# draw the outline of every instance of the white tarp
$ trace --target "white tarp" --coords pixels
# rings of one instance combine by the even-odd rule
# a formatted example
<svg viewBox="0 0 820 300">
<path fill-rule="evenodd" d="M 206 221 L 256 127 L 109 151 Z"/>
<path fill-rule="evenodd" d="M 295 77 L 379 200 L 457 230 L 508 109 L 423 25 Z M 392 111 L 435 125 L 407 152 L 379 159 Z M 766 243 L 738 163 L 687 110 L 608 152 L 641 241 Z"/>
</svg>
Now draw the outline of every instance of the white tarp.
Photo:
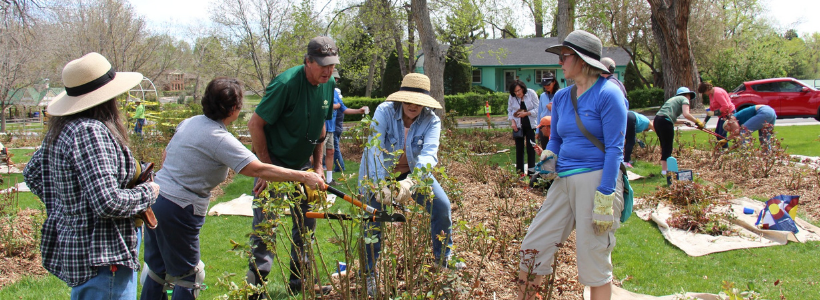
<svg viewBox="0 0 820 300">
<path fill-rule="evenodd" d="M 796 234 L 787 231 L 765 230 L 756 228 L 754 224 L 760 211 L 764 207 L 764 203 L 747 198 L 730 200 L 732 211 L 737 218 L 734 222 L 733 228 L 737 230 L 739 234 L 731 236 L 713 236 L 706 234 L 696 234 L 679 229 L 670 227 L 665 221 L 671 216 L 671 210 L 668 206 L 660 204 L 655 208 L 648 208 L 635 211 L 641 219 L 654 221 L 663 235 L 668 241 L 691 256 L 701 256 L 714 253 L 738 249 L 784 245 L 790 241 L 795 242 L 820 241 L 820 229 L 799 218 L 794 219 L 800 231 Z M 747 215 L 743 213 L 744 206 L 755 210 L 755 214 Z"/>
<path fill-rule="evenodd" d="M 253 213 L 252 209 L 253 205 L 253 196 L 244 194 L 239 197 L 229 201 L 216 204 L 209 210 L 208 215 L 212 216 L 227 215 L 235 215 L 253 217 Z M 336 195 L 328 194 L 326 205 L 328 207 L 332 205 L 336 199 Z M 286 209 L 285 214 L 290 214 L 290 210 Z"/>
<path fill-rule="evenodd" d="M 687 293 L 683 295 L 653 296 L 639 294 L 628 291 L 617 286 L 613 285 L 612 288 L 612 294 L 611 299 L 614 300 L 675 300 L 682 299 L 705 300 L 722 300 L 717 295 L 701 293 Z M 584 294 L 584 300 L 590 300 L 590 291 L 589 287 L 585 287 Z"/>
</svg>

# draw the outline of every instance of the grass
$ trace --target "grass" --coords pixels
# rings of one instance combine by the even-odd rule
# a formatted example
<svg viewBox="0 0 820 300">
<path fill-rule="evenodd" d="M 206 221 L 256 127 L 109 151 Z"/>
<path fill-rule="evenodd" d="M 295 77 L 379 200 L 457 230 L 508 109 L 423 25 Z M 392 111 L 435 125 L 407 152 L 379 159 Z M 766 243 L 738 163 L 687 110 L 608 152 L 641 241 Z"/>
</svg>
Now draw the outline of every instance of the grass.
<svg viewBox="0 0 820 300">
<path fill-rule="evenodd" d="M 788 153 L 810 156 L 820 156 L 820 129 L 820 125 L 804 125 L 800 126 L 775 126 L 775 133 L 778 139 L 782 139 L 782 145 L 786 147 Z M 715 139 L 714 137 L 704 132 L 697 130 L 688 130 L 681 133 L 681 138 L 685 139 L 687 142 L 692 141 L 692 135 L 694 135 L 699 147 L 704 147 L 709 141 L 709 139 Z M 756 143 L 757 133 L 754 133 Z M 647 133 L 653 135 L 655 133 Z"/>
<path fill-rule="evenodd" d="M 633 216 L 616 233 L 618 244 L 613 253 L 614 275 L 622 281 L 625 289 L 643 294 L 666 295 L 683 291 L 716 293 L 720 291 L 722 281 L 734 282 L 742 289 L 750 282 L 768 299 L 779 298 L 781 291 L 787 299 L 820 299 L 820 282 L 812 275 L 820 266 L 820 258 L 816 254 L 820 249 L 820 243 L 790 243 L 784 246 L 739 250 L 712 254 L 701 257 L 691 257 L 664 240 L 656 225 Z M 227 288 L 216 284 L 218 279 L 228 274 L 233 282 L 242 282 L 247 270 L 247 258 L 230 251 L 230 239 L 243 244 L 247 242 L 252 218 L 235 216 L 208 216 L 201 233 L 202 259 L 206 265 L 208 290 L 202 292 L 201 299 L 211 299 L 228 292 Z M 67 298 L 70 289 L 56 277 L 49 275 L 42 277 L 28 277 L 0 290 L 0 299 L 36 299 Z M 819 126 L 786 126 L 777 128 L 777 132 L 793 154 L 820 155 L 820 148 L 815 140 Z M 660 171 L 659 165 L 649 162 L 637 161 L 631 171 L 646 176 L 655 172 L 656 176 L 630 182 L 638 197 L 649 194 L 665 183 L 665 179 L 657 175 Z M 335 260 L 342 258 L 336 247 L 327 241 L 330 236 L 330 222 L 318 220 L 316 240 L 324 255 L 322 263 L 330 270 L 335 269 Z M 224 188 L 225 194 L 212 204 L 230 200 L 250 191 L 252 179 L 238 174 L 233 182 Z M 277 264 L 270 278 L 273 298 L 286 298 L 282 271 Z M 490 163 L 511 164 L 514 160 L 514 147 L 506 145 L 512 151 L 491 156 Z M 21 193 L 20 207 L 42 208 L 42 204 L 30 193 Z M 31 150 L 13 150 L 16 162 L 21 162 L 30 157 Z M 278 256 L 285 266 L 289 258 L 288 247 L 279 247 Z M 286 225 L 280 228 L 279 241 L 285 240 L 284 236 L 290 232 L 290 221 L 287 217 Z M 691 132 L 699 142 L 712 137 L 701 132 L 690 131 L 683 133 L 685 137 Z M 6 182 L 22 181 L 22 176 L 18 174 L 2 175 Z M 358 162 L 347 161 L 347 170 L 351 173 L 358 171 Z M 348 210 L 350 205 L 340 200 L 332 209 Z M 779 287 L 772 284 L 780 279 Z M 723 185 L 731 187 L 731 182 Z"/>
</svg>

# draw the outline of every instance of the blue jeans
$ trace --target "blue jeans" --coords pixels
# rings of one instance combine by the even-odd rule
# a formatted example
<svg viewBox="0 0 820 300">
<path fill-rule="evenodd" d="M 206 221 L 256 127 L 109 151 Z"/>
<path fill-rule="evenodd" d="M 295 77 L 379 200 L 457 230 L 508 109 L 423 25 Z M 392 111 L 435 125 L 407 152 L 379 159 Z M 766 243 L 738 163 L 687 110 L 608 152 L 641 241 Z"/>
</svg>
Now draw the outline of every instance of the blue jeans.
<svg viewBox="0 0 820 300">
<path fill-rule="evenodd" d="M 134 129 L 135 133 L 142 134 L 142 128 L 145 122 L 145 119 L 137 119 L 135 125 Z"/>
<path fill-rule="evenodd" d="M 150 269 L 161 278 L 165 278 L 166 274 L 173 276 L 179 276 L 187 273 L 197 265 L 200 259 L 200 248 L 199 233 L 205 221 L 205 217 L 193 215 L 193 204 L 183 208 L 160 195 L 152 206 L 159 225 L 156 229 L 145 229 L 145 237 L 144 260 Z M 167 299 L 167 295 L 163 285 L 154 281 L 149 275 L 145 280 L 140 299 L 144 300 Z M 178 285 L 174 287 L 172 299 L 194 299 L 193 290 Z M 195 274 L 182 279 L 191 282 L 195 281 Z"/>
<path fill-rule="evenodd" d="M 451 247 L 453 244 L 451 234 L 451 209 L 449 199 L 436 179 L 433 177 L 432 191 L 433 189 L 433 198 L 430 202 L 427 195 L 415 194 L 411 197 L 420 205 L 423 205 L 428 213 L 430 213 L 430 224 L 431 230 L 430 235 L 434 255 L 438 264 L 445 265 L 451 253 Z M 368 235 L 372 235 L 378 237 L 378 242 L 371 245 L 366 245 L 366 250 L 367 262 L 366 271 L 369 272 L 374 269 L 375 263 L 378 259 L 381 249 L 381 230 L 369 230 Z M 442 250 L 442 242 L 435 237 L 443 231 L 446 236 L 447 247 Z M 373 195 L 370 199 L 370 205 L 378 210 L 382 210 L 382 206 Z M 373 222 L 368 224 L 369 228 L 374 229 L 381 226 L 381 222 Z M 443 258 L 440 256 L 444 254 Z"/>
<path fill-rule="evenodd" d="M 340 172 L 345 170 L 345 164 L 340 151 L 340 139 L 343 131 L 335 131 L 334 134 L 334 158 L 333 156 L 334 161 L 333 166 L 334 164 L 334 172 Z"/>
<path fill-rule="evenodd" d="M 116 272 L 113 272 L 112 266 L 103 266 L 97 267 L 97 275 L 84 283 L 71 289 L 71 300 L 90 299 L 123 299 L 132 300 L 137 298 L 137 272 L 127 267 L 120 265 L 116 265 Z M 139 236 L 143 231 L 138 228 L 137 233 Z M 139 249 L 140 240 L 138 239 L 137 249 Z"/>
</svg>

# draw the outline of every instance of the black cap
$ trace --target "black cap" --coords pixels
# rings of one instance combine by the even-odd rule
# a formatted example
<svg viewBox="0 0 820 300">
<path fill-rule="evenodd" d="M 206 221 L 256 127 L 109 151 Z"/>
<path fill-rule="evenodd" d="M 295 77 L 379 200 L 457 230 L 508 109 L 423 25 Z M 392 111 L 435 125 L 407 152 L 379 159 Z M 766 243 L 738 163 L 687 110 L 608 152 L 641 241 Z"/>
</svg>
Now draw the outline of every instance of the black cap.
<svg viewBox="0 0 820 300">
<path fill-rule="evenodd" d="M 546 77 L 542 78 L 541 82 L 541 86 L 544 86 L 549 84 L 555 81 L 555 77 L 551 74 L 547 73 Z"/>
<path fill-rule="evenodd" d="M 332 39 L 326 36 L 319 36 L 310 40 L 307 49 L 307 55 L 309 56 L 321 66 L 325 66 L 333 64 L 339 64 L 338 49 Z"/>
</svg>

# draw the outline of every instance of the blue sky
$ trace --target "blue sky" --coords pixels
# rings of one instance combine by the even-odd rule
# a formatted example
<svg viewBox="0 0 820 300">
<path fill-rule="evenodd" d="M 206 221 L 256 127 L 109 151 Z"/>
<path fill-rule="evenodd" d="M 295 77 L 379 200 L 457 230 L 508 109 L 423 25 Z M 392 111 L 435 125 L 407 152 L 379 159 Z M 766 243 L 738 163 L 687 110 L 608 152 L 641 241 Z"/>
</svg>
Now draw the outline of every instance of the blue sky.
<svg viewBox="0 0 820 300">
<path fill-rule="evenodd" d="M 208 9 L 210 1 L 204 0 L 129 0 L 137 12 L 146 17 L 150 22 L 153 29 L 173 28 L 167 25 L 180 25 L 195 24 L 199 21 L 207 21 L 209 17 Z M 791 24 L 798 23 L 797 29 L 800 36 L 814 32 L 820 32 L 820 19 L 817 15 L 820 10 L 820 1 L 816 0 L 760 0 L 765 8 L 760 14 L 770 17 L 775 24 L 783 28 L 789 28 Z M 175 35 L 182 35 L 177 32 L 170 32 Z M 334 0 L 319 0 L 319 2 L 332 1 Z"/>
</svg>

